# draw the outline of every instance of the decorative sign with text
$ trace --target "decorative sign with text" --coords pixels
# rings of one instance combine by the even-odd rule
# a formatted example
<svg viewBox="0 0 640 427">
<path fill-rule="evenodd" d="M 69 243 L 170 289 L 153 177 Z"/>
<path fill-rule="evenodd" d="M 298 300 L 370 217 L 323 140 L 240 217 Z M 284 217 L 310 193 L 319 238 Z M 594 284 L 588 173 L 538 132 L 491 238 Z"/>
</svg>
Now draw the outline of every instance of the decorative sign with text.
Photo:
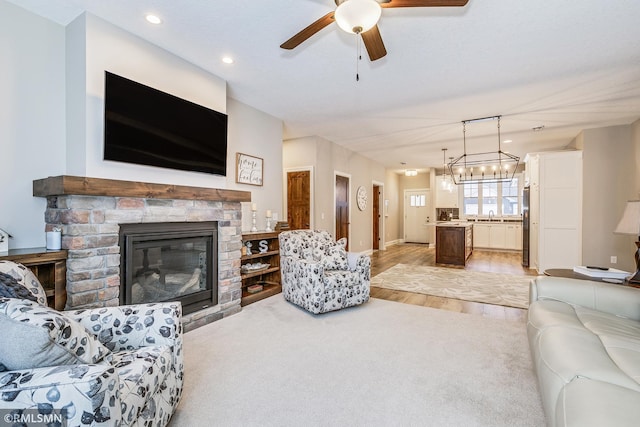
<svg viewBox="0 0 640 427">
<path fill-rule="evenodd" d="M 236 153 L 236 182 L 239 183 L 261 186 L 263 185 L 263 159 L 245 154 L 241 153 Z"/>
</svg>

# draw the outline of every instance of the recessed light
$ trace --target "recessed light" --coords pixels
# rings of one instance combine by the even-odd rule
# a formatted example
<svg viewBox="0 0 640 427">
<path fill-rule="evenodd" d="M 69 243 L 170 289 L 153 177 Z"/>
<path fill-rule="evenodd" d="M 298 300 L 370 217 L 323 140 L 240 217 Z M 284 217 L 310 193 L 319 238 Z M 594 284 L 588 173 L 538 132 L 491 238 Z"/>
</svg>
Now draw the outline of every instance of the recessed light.
<svg viewBox="0 0 640 427">
<path fill-rule="evenodd" d="M 230 56 L 226 56 L 222 58 L 222 62 L 226 64 L 233 64 L 234 62 L 233 58 L 229 57 Z"/>
<path fill-rule="evenodd" d="M 510 139 L 506 139 L 508 140 L 504 140 L 503 143 L 507 144 L 512 142 L 512 140 Z"/>
<path fill-rule="evenodd" d="M 148 22 L 154 24 L 161 24 L 162 22 L 162 21 L 158 16 L 151 14 L 147 14 L 146 17 L 145 17 Z"/>
</svg>

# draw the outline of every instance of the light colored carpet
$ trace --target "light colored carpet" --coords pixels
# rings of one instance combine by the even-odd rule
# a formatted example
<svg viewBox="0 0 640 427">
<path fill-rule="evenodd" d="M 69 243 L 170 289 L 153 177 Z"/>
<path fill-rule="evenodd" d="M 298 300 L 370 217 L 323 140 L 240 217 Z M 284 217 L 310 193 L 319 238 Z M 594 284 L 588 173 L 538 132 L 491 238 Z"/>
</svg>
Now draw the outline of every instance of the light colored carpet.
<svg viewBox="0 0 640 427">
<path fill-rule="evenodd" d="M 450 268 L 398 264 L 370 279 L 372 286 L 456 299 L 521 308 L 528 308 L 529 283 L 533 276 L 519 276 L 507 274 L 481 272 Z"/>
<path fill-rule="evenodd" d="M 523 322 L 499 320 L 376 299 L 360 306 L 315 316 L 285 301 L 280 294 L 242 308 L 241 313 L 194 330 L 185 335 L 185 393 L 169 427 L 216 426 L 491 426 L 544 426 L 544 420 Z"/>
</svg>

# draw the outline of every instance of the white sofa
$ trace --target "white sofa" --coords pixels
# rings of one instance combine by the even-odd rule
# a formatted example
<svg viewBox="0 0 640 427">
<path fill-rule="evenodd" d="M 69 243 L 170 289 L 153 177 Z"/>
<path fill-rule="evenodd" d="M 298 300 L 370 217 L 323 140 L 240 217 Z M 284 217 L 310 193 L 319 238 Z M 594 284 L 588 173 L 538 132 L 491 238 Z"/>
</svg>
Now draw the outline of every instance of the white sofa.
<svg viewBox="0 0 640 427">
<path fill-rule="evenodd" d="M 530 346 L 548 425 L 557 427 L 564 426 L 640 426 L 640 289 L 626 286 L 593 281 L 541 276 L 531 281 L 527 329 Z"/>
</svg>

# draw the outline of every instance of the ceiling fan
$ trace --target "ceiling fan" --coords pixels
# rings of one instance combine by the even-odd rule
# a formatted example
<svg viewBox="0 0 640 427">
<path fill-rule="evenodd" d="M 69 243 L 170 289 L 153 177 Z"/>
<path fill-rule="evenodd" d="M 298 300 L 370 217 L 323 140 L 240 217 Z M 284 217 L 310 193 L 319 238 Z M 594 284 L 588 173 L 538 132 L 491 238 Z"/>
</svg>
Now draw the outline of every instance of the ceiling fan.
<svg viewBox="0 0 640 427">
<path fill-rule="evenodd" d="M 469 0 L 334 0 L 337 6 L 336 10 L 328 13 L 299 32 L 281 45 L 283 49 L 293 49 L 330 24 L 336 21 L 344 31 L 361 36 L 371 61 L 377 60 L 385 56 L 387 52 L 381 37 L 377 24 L 380 17 L 382 8 L 419 7 L 458 7 L 465 6 Z"/>
</svg>

